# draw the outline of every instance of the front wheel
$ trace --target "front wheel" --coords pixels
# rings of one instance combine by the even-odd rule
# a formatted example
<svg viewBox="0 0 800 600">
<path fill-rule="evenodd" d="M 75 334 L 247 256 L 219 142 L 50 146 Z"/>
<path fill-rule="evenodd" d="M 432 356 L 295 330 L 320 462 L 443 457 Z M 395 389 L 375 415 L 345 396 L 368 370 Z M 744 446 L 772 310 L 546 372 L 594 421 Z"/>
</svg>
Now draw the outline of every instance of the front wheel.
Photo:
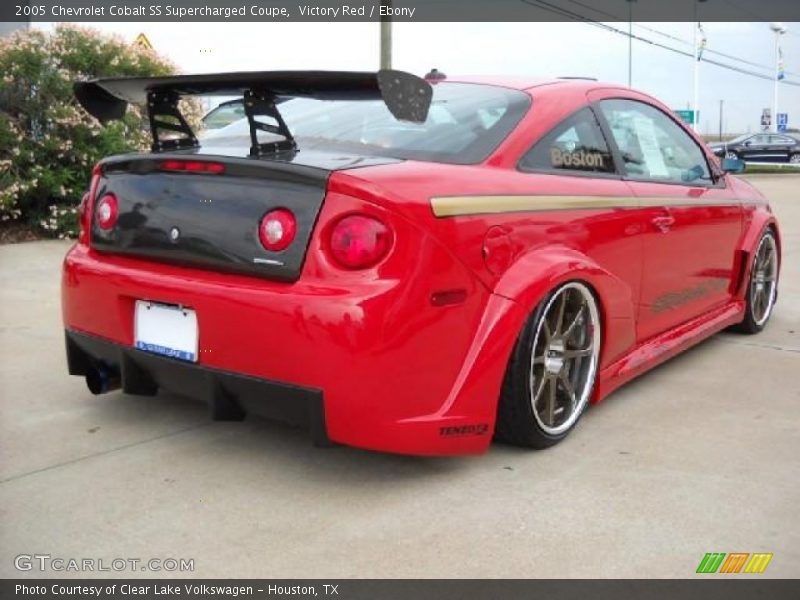
<svg viewBox="0 0 800 600">
<path fill-rule="evenodd" d="M 596 300 L 590 289 L 582 282 L 574 281 L 562 285 L 549 294 L 537 307 L 520 335 L 508 366 L 499 404 L 496 435 L 499 440 L 519 445 L 545 449 L 563 439 L 575 425 L 586 407 L 593 391 L 598 367 L 601 335 L 599 312 Z"/>
<path fill-rule="evenodd" d="M 754 254 L 751 267 L 746 299 L 746 308 L 744 320 L 737 326 L 738 330 L 745 333 L 754 334 L 760 332 L 766 325 L 772 313 L 777 295 L 779 264 L 777 245 L 773 231 L 768 229 L 761 238 Z"/>
<path fill-rule="evenodd" d="M 736 152 L 732 151 L 727 151 L 725 154 L 725 158 L 733 160 L 739 160 L 739 156 Z"/>
<path fill-rule="evenodd" d="M 800 153 L 796 153 L 791 155 L 790 154 L 789 161 L 792 164 L 800 164 Z"/>
</svg>

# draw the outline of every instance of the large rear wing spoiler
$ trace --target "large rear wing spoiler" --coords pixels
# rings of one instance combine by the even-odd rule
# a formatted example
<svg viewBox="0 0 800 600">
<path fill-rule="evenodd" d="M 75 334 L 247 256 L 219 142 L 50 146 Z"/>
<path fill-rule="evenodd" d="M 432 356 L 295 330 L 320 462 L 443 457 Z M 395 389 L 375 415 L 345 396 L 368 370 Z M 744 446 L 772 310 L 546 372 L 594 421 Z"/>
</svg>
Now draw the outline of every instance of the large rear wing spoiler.
<svg viewBox="0 0 800 600">
<path fill-rule="evenodd" d="M 277 108 L 278 103 L 289 97 L 304 97 L 325 100 L 382 100 L 396 119 L 420 123 L 426 120 L 432 97 L 432 87 L 423 79 L 402 71 L 383 70 L 376 72 L 277 71 L 225 73 L 144 78 L 108 78 L 74 83 L 74 94 L 83 108 L 102 122 L 123 118 L 129 103 L 146 105 L 153 139 L 152 150 L 158 152 L 199 146 L 197 138 L 178 108 L 180 97 L 192 95 L 242 96 L 250 128 L 251 145 L 250 154 L 256 156 L 297 148 L 294 139 Z M 260 143 L 257 138 L 258 130 L 279 135 L 285 138 L 278 142 Z M 262 117 L 268 117 L 273 122 L 264 122 Z"/>
</svg>

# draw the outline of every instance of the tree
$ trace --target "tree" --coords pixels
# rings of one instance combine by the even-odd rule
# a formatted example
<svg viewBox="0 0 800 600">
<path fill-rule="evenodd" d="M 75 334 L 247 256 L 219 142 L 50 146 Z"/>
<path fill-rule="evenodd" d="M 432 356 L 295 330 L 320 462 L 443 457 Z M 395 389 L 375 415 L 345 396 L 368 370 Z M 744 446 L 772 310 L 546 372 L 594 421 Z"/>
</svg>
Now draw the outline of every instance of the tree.
<svg viewBox="0 0 800 600">
<path fill-rule="evenodd" d="M 128 76 L 160 76 L 174 74 L 175 66 L 151 50 L 129 44 L 120 38 L 104 35 L 92 30 L 62 23 L 51 34 L 30 28 L 0 39 L 0 156 L 0 221 L 22 220 L 52 236 L 69 237 L 77 235 L 77 206 L 88 185 L 92 166 L 104 156 L 147 149 L 149 138 L 142 110 L 132 105 L 122 120 L 102 125 L 79 106 L 72 93 L 73 81 L 101 77 Z M 189 121 L 196 123 L 200 116 L 199 103 L 186 103 Z"/>
</svg>

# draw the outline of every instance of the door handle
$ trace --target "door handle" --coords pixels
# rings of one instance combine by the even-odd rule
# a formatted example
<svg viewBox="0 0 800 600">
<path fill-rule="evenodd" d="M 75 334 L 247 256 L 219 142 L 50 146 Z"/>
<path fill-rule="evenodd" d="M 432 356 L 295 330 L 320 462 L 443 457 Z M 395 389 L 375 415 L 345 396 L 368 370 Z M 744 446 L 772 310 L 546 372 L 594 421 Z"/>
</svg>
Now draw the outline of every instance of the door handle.
<svg viewBox="0 0 800 600">
<path fill-rule="evenodd" d="M 664 215 L 652 218 L 652 223 L 657 229 L 663 233 L 667 233 L 675 222 L 675 218 L 670 215 Z"/>
</svg>

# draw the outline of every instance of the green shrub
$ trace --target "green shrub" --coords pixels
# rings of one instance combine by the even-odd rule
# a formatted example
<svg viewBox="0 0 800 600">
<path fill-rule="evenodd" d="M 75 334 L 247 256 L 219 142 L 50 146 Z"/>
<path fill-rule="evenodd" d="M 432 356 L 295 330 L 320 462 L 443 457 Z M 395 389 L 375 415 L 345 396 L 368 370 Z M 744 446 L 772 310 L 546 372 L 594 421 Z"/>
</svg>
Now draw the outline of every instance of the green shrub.
<svg viewBox="0 0 800 600">
<path fill-rule="evenodd" d="M 77 207 L 88 186 L 92 166 L 106 155 L 147 149 L 149 138 L 143 111 L 131 105 L 125 118 L 103 126 L 80 107 L 72 94 L 72 85 L 75 80 L 120 76 L 160 76 L 173 74 L 176 67 L 152 51 L 127 43 L 120 38 L 103 35 L 95 30 L 68 25 L 58 25 L 52 33 L 31 29 L 0 39 L 0 197 L 0 221 L 23 220 L 50 236 L 71 237 L 77 235 Z M 198 122 L 200 114 L 199 102 L 186 104 L 187 119 L 194 124 Z"/>
</svg>

